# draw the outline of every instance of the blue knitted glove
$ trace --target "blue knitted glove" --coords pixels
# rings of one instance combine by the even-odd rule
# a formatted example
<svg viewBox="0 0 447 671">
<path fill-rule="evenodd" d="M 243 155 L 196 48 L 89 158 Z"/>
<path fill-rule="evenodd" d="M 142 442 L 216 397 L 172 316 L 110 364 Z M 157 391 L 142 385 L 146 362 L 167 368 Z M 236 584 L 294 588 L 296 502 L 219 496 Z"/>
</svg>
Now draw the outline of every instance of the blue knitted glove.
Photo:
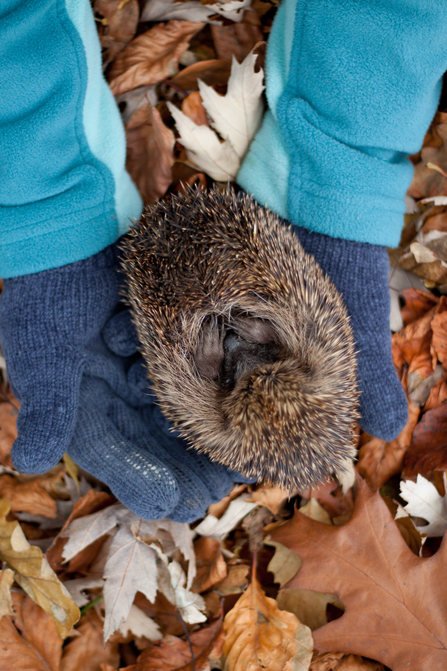
<svg viewBox="0 0 447 671">
<path fill-rule="evenodd" d="M 82 467 L 106 483 L 118 498 L 138 515 L 148 519 L 168 518 L 182 522 L 190 522 L 203 516 L 209 504 L 222 498 L 231 488 L 232 480 L 243 480 L 222 466 L 211 462 L 206 456 L 187 449 L 185 441 L 172 434 L 147 391 L 147 383 L 141 363 L 134 354 L 137 343 L 127 312 L 118 312 L 120 276 L 114 246 L 89 258 L 58 268 L 6 280 L 0 300 L 0 337 L 13 390 L 22 404 L 18 417 L 18 437 L 13 446 L 11 455 L 15 467 L 23 472 L 43 472 L 54 466 L 66 452 Z"/>
<path fill-rule="evenodd" d="M 391 334 L 389 322 L 390 300 L 388 283 L 389 265 L 387 250 L 382 246 L 334 238 L 299 227 L 292 226 L 306 252 L 313 255 L 318 263 L 331 279 L 342 295 L 350 315 L 357 346 L 359 387 L 361 391 L 360 404 L 360 424 L 363 430 L 376 437 L 389 441 L 397 437 L 407 421 L 408 405 L 403 388 L 394 369 L 391 353 Z"/>
</svg>

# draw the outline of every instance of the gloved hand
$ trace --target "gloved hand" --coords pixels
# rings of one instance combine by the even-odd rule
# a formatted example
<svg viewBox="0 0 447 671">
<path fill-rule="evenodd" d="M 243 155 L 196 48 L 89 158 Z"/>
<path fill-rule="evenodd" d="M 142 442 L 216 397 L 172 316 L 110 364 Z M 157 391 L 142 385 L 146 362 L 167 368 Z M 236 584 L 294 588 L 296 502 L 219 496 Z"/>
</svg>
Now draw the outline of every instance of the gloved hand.
<svg viewBox="0 0 447 671">
<path fill-rule="evenodd" d="M 22 404 L 18 417 L 18 437 L 13 446 L 11 455 L 14 466 L 24 473 L 45 472 L 56 464 L 66 452 L 82 467 L 106 483 L 118 499 L 143 518 L 156 519 L 164 517 L 183 522 L 190 522 L 203 516 L 211 503 L 219 500 L 230 490 L 233 480 L 244 480 L 207 457 L 187 448 L 185 441 L 171 433 L 147 389 L 147 382 L 142 364 L 135 356 L 137 339 L 128 314 L 119 303 L 120 278 L 115 247 L 111 246 L 88 259 L 43 272 L 5 280 L 0 302 L 0 337 L 13 390 Z"/>
<path fill-rule="evenodd" d="M 397 437 L 407 421 L 408 405 L 403 388 L 395 371 L 391 354 L 391 334 L 389 321 L 390 299 L 388 283 L 389 265 L 387 250 L 382 246 L 334 238 L 299 227 L 292 226 L 306 252 L 312 254 L 343 296 L 349 313 L 357 347 L 358 373 L 360 393 L 360 424 L 363 430 L 376 437 L 389 441 Z"/>
</svg>

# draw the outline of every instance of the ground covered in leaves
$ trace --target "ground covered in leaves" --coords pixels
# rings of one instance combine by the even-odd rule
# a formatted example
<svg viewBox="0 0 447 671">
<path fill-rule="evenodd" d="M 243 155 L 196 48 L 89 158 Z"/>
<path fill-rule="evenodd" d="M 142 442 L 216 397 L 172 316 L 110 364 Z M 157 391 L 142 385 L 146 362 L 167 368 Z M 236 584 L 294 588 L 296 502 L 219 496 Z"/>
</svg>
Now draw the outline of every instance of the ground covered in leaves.
<svg viewBox="0 0 447 671">
<path fill-rule="evenodd" d="M 210 507 L 206 518 L 191 526 L 163 520 L 151 522 L 140 519 L 113 498 L 104 485 L 80 470 L 68 457 L 51 471 L 39 476 L 22 475 L 13 468 L 10 457 L 19 406 L 3 377 L 0 408 L 0 664 L 1 671 L 208 671 L 212 670 L 329 671 L 440 670 L 447 668 L 447 547 L 443 539 L 447 526 L 447 213 L 447 114 L 438 112 L 420 153 L 412 158 L 416 174 L 409 192 L 411 204 L 399 249 L 390 252 L 392 263 L 406 273 L 408 287 L 400 292 L 401 310 L 394 314 L 393 358 L 409 400 L 409 421 L 400 436 L 389 444 L 359 431 L 356 475 L 341 485 L 333 479 L 310 491 L 293 493 L 265 486 L 237 486 L 226 499 Z M 127 167 L 147 204 L 194 183 L 203 187 L 233 179 L 263 115 L 263 53 L 276 8 L 274 0 L 233 0 L 225 4 L 191 0 L 185 3 L 156 0 L 94 0 L 93 5 L 103 52 L 105 73 L 122 112 L 128 143 Z"/>
</svg>

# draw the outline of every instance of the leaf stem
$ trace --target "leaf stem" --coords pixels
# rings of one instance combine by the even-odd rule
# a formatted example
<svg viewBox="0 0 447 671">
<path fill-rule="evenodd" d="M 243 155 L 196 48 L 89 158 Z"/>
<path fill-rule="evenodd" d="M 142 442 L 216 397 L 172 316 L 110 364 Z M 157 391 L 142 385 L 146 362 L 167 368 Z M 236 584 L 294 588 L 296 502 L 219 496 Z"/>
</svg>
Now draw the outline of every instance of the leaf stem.
<svg viewBox="0 0 447 671">
<path fill-rule="evenodd" d="M 83 615 L 90 609 L 98 603 L 103 599 L 103 595 L 101 595 L 88 604 L 80 609 L 81 616 Z"/>
<path fill-rule="evenodd" d="M 187 630 L 184 622 L 177 608 L 176 610 L 176 614 L 179 621 L 183 629 L 190 648 L 192 663 L 193 667 L 193 671 L 196 671 L 195 656 L 193 650 L 192 644 Z"/>
</svg>

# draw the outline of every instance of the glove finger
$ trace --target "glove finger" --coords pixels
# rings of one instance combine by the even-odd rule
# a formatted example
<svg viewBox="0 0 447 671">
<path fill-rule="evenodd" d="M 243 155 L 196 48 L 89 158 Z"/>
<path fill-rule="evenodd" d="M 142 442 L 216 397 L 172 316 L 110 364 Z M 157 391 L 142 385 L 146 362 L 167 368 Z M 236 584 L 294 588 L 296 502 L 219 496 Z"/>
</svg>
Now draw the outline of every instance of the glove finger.
<svg viewBox="0 0 447 671">
<path fill-rule="evenodd" d="M 101 406 L 107 405 L 107 393 L 103 393 L 102 386 L 93 384 L 89 381 L 83 384 L 81 404 L 75 433 L 68 449 L 69 454 L 77 464 L 100 479 L 108 485 L 116 497 L 136 514 L 145 519 L 159 519 L 167 516 L 176 506 L 180 497 L 180 489 L 174 473 L 157 455 L 148 451 L 143 444 L 137 444 L 123 434 L 109 415 L 117 415 L 113 407 L 109 405 L 108 415 Z M 117 398 L 121 413 L 126 414 L 126 424 L 135 423 L 135 411 L 131 408 L 125 409 L 125 404 Z M 93 402 L 91 396 L 92 390 L 97 396 L 101 403 Z"/>
<path fill-rule="evenodd" d="M 30 369 L 30 374 L 26 385 L 16 385 L 21 405 L 17 420 L 18 437 L 12 446 L 11 457 L 15 468 L 24 473 L 40 473 L 50 470 L 61 458 L 67 449 L 73 434 L 76 420 L 82 371 L 82 360 L 73 358 L 62 359 L 57 354 L 49 361 L 43 362 L 39 369 Z"/>
<path fill-rule="evenodd" d="M 134 325 L 132 321 L 130 310 L 127 309 L 118 313 L 111 317 L 103 329 L 102 333 L 105 343 L 112 352 L 120 356 L 125 357 L 135 354 L 139 349 L 140 345 Z"/>
</svg>

